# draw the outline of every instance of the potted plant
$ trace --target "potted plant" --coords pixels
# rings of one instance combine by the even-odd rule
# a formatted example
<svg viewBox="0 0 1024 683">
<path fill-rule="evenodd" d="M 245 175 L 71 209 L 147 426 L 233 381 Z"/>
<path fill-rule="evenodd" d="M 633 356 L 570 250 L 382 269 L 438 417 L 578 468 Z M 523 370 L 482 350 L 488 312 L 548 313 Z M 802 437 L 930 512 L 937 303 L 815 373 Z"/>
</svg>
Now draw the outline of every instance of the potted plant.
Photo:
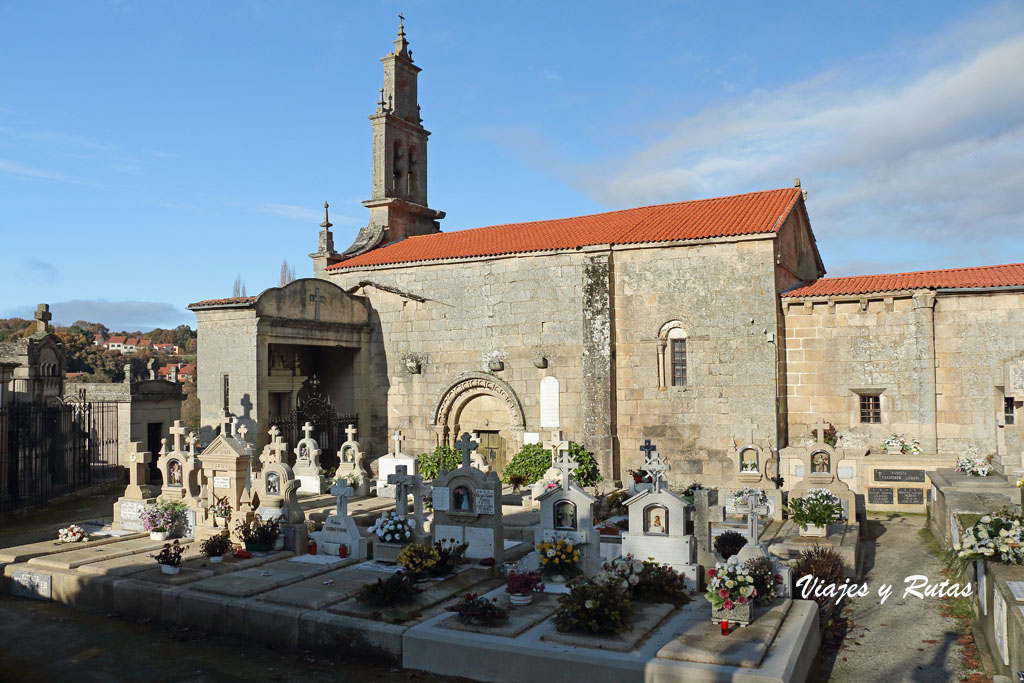
<svg viewBox="0 0 1024 683">
<path fill-rule="evenodd" d="M 579 558 L 579 551 L 567 539 L 557 539 L 559 540 L 543 541 L 537 545 L 542 572 L 551 582 L 556 584 L 565 583 L 579 573 L 577 565 Z"/>
<path fill-rule="evenodd" d="M 545 588 L 540 572 L 535 571 L 513 572 L 509 574 L 507 580 L 506 591 L 509 595 L 510 604 L 514 606 L 522 606 L 531 604 L 534 592 L 542 593 Z"/>
<path fill-rule="evenodd" d="M 200 545 L 200 551 L 213 563 L 220 563 L 223 559 L 223 555 L 232 549 L 232 544 L 228 535 L 222 534 L 218 534 L 205 539 Z"/>
<path fill-rule="evenodd" d="M 726 561 L 737 554 L 747 542 L 747 538 L 739 532 L 728 530 L 715 537 L 713 544 L 714 550 L 723 561 Z"/>
<path fill-rule="evenodd" d="M 89 536 L 84 529 L 77 525 L 72 524 L 67 527 L 58 530 L 58 544 L 74 543 L 87 541 Z"/>
<path fill-rule="evenodd" d="M 240 519 L 236 527 L 236 532 L 244 543 L 247 551 L 268 551 L 272 549 L 280 531 L 280 521 L 275 519 L 264 520 L 258 514 L 250 523 Z"/>
<path fill-rule="evenodd" d="M 807 537 L 827 537 L 829 524 L 842 518 L 842 506 L 839 498 L 826 488 L 810 489 L 803 497 L 798 497 L 791 500 L 788 509 L 789 517 L 800 529 L 800 535 Z"/>
<path fill-rule="evenodd" d="M 497 605 L 497 598 L 487 599 L 468 592 L 460 602 L 452 606 L 446 607 L 447 611 L 455 612 L 464 623 L 491 626 L 502 622 L 508 618 L 508 611 Z"/>
<path fill-rule="evenodd" d="M 226 497 L 220 497 L 215 499 L 214 504 L 210 506 L 209 512 L 214 519 L 214 526 L 217 526 L 218 519 L 226 528 L 230 519 L 232 511 L 231 507 Z"/>
<path fill-rule="evenodd" d="M 141 515 L 142 519 L 143 529 L 150 532 L 150 539 L 160 541 L 166 540 L 171 532 L 184 523 L 186 518 L 184 503 L 172 502 L 159 502 L 154 505 L 145 509 Z"/>
<path fill-rule="evenodd" d="M 410 543 L 401 550 L 397 557 L 397 563 L 406 569 L 412 579 L 415 580 L 435 567 L 440 560 L 440 553 L 435 547 L 417 543 Z"/>
<path fill-rule="evenodd" d="M 178 574 L 180 570 L 180 566 L 184 549 L 176 538 L 172 543 L 165 544 L 160 552 L 156 555 L 152 556 L 158 562 L 163 573 L 171 575 Z"/>
<path fill-rule="evenodd" d="M 707 586 L 705 597 L 711 605 L 711 619 L 713 623 L 723 623 L 722 631 L 727 634 L 729 621 L 745 625 L 751 622 L 751 601 L 757 594 L 753 578 L 745 567 L 739 565 L 734 556 L 726 563 L 716 563 L 716 567 L 707 571 Z"/>
<path fill-rule="evenodd" d="M 368 531 L 376 536 L 373 542 L 374 560 L 395 563 L 398 559 L 399 554 L 406 544 L 412 540 L 416 521 L 407 519 L 404 515 L 400 515 L 395 511 L 386 511 L 374 524 L 369 527 Z"/>
<path fill-rule="evenodd" d="M 903 435 L 893 433 L 883 441 L 882 447 L 886 449 L 887 454 L 893 455 L 906 454 L 918 454 L 921 452 L 919 440 L 914 439 L 908 442 Z"/>
</svg>

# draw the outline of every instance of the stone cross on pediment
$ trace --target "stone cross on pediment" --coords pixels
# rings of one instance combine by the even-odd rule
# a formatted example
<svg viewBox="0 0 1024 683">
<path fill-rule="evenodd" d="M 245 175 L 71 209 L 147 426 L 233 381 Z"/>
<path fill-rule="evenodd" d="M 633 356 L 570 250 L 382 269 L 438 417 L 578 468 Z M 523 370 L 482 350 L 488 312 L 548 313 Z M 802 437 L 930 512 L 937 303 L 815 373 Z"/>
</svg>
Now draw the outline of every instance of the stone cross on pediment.
<svg viewBox="0 0 1024 683">
<path fill-rule="evenodd" d="M 182 444 L 186 431 L 181 420 L 175 420 L 172 427 L 168 430 L 172 437 L 174 443 L 173 450 L 179 452 L 183 451 Z"/>
<path fill-rule="evenodd" d="M 346 435 L 348 441 L 354 441 L 357 430 L 353 424 L 349 424 L 344 431 Z"/>
<path fill-rule="evenodd" d="M 225 411 L 221 411 L 220 416 L 220 433 L 222 436 L 227 437 L 232 435 L 232 422 L 233 418 Z"/>
<path fill-rule="evenodd" d="M 571 483 L 571 477 L 578 467 L 578 463 L 570 455 L 567 448 L 566 450 L 560 451 L 553 461 L 553 468 L 560 472 L 562 479 L 562 486 L 563 490 L 569 490 Z"/>
<path fill-rule="evenodd" d="M 647 458 L 644 464 L 643 468 L 651 478 L 654 492 L 659 492 L 661 484 L 663 483 L 665 474 L 670 468 L 668 464 L 660 455 L 656 450 L 653 455 L 648 454 Z"/>
<path fill-rule="evenodd" d="M 395 430 L 392 439 L 395 443 L 394 455 L 399 455 L 401 452 L 401 445 L 405 438 L 399 430 Z"/>
<path fill-rule="evenodd" d="M 468 468 L 472 467 L 471 460 L 471 455 L 477 448 L 479 444 L 471 438 L 468 432 L 464 432 L 461 437 L 454 445 L 457 450 L 461 451 L 462 455 L 462 468 Z"/>
<path fill-rule="evenodd" d="M 829 423 L 824 422 L 823 420 L 819 420 L 819 422 L 813 425 L 812 429 L 816 431 L 816 443 L 820 445 L 825 443 L 825 431 L 829 428 Z"/>
<path fill-rule="evenodd" d="M 266 446 L 260 459 L 265 465 L 282 463 L 286 461 L 288 444 L 282 441 L 280 434 L 275 426 L 270 431 L 273 440 Z"/>
<path fill-rule="evenodd" d="M 353 488 L 346 484 L 340 482 L 331 487 L 330 492 L 337 497 L 336 510 L 336 515 L 340 517 L 347 517 L 347 499 L 353 495 Z"/>
<path fill-rule="evenodd" d="M 194 432 L 189 432 L 189 433 L 185 440 L 189 448 L 189 452 L 190 456 L 195 456 L 195 446 L 198 440 Z"/>
<path fill-rule="evenodd" d="M 303 433 L 305 439 L 312 439 L 312 434 L 315 428 L 311 423 L 307 421 L 302 428 Z"/>
<path fill-rule="evenodd" d="M 127 456 L 130 480 L 126 496 L 129 492 L 136 497 L 143 497 L 141 487 L 148 484 L 149 463 L 154 459 L 151 452 L 141 451 L 141 442 L 130 442 L 129 449 L 125 454 Z"/>
</svg>

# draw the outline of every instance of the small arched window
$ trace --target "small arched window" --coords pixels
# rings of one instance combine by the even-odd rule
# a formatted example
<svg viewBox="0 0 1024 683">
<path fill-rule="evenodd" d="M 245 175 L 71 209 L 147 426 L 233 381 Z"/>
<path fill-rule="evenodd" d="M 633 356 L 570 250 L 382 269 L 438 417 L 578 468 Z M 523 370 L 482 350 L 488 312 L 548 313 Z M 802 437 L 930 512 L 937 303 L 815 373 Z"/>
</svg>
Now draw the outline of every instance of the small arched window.
<svg viewBox="0 0 1024 683">
<path fill-rule="evenodd" d="M 554 528 L 561 530 L 576 530 L 577 526 L 576 505 L 570 501 L 564 500 L 555 504 L 554 509 Z"/>
<path fill-rule="evenodd" d="M 664 389 L 669 386 L 676 387 L 684 387 L 688 385 L 687 333 L 681 322 L 676 319 L 664 324 L 659 332 L 658 341 L 658 362 L 659 388 Z"/>
<path fill-rule="evenodd" d="M 468 512 L 472 511 L 472 496 L 467 486 L 457 486 L 452 493 L 452 510 L 458 512 Z"/>
<path fill-rule="evenodd" d="M 396 179 L 400 177 L 402 173 L 402 158 L 403 154 L 402 143 L 400 140 L 395 140 L 393 147 L 393 156 L 392 171 L 393 175 Z"/>
</svg>

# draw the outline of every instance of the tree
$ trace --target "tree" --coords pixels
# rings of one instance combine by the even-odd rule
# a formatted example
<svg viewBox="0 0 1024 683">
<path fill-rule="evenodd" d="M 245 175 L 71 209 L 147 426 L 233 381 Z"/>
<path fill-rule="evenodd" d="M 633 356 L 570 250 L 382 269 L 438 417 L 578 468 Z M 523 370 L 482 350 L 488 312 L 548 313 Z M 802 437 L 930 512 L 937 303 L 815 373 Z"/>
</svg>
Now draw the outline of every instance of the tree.
<svg viewBox="0 0 1024 683">
<path fill-rule="evenodd" d="M 194 338 L 194 334 L 189 326 L 183 324 L 174 329 L 171 342 L 175 345 L 179 346 L 183 352 L 188 347 L 189 343 Z"/>
<path fill-rule="evenodd" d="M 241 279 L 240 274 L 236 276 L 233 288 L 233 298 L 243 297 L 247 296 L 245 283 Z"/>
<path fill-rule="evenodd" d="M 283 287 L 291 282 L 295 280 L 295 275 L 294 268 L 290 268 L 286 259 L 282 261 L 280 277 L 280 286 Z"/>
</svg>

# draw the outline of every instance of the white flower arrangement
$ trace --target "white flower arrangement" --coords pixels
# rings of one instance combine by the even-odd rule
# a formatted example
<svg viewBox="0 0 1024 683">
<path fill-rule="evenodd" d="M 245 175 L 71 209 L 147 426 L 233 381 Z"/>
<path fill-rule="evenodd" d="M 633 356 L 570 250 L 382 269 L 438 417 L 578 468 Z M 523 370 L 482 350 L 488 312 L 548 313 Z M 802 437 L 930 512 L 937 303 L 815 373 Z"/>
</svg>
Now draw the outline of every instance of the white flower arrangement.
<svg viewBox="0 0 1024 683">
<path fill-rule="evenodd" d="M 745 486 L 742 489 L 733 491 L 735 498 L 735 504 L 739 506 L 745 506 L 749 504 L 754 506 L 765 505 L 768 501 L 768 495 L 760 488 L 754 488 Z"/>
<path fill-rule="evenodd" d="M 882 446 L 887 450 L 898 450 L 904 454 L 917 454 L 921 453 L 920 444 L 916 438 L 909 441 L 902 435 L 894 433 L 883 441 Z"/>
<path fill-rule="evenodd" d="M 985 515 L 964 533 L 959 543 L 953 544 L 953 551 L 959 564 L 979 559 L 991 558 L 1007 564 L 1024 564 L 1024 527 L 1019 519 L 1005 518 L 997 516 Z"/>
<path fill-rule="evenodd" d="M 381 541 L 403 544 L 408 542 L 412 539 L 413 531 L 416 527 L 416 522 L 394 511 L 386 511 L 368 530 L 371 534 L 375 534 Z"/>
<path fill-rule="evenodd" d="M 955 471 L 972 476 L 986 477 L 992 472 L 992 465 L 989 457 L 973 456 L 959 456 L 955 467 Z"/>
<path fill-rule="evenodd" d="M 627 554 L 616 558 L 610 562 L 605 562 L 602 567 L 602 570 L 597 577 L 597 581 L 602 581 L 613 580 L 619 578 L 623 580 L 631 587 L 639 584 L 640 576 L 644 569 L 644 565 L 642 561 L 638 560 L 631 554 Z"/>
<path fill-rule="evenodd" d="M 360 486 L 362 482 L 362 479 L 359 473 L 355 472 L 350 472 L 341 476 L 340 479 L 343 479 L 350 487 L 356 488 Z"/>
<path fill-rule="evenodd" d="M 71 543 L 82 542 L 88 540 L 89 536 L 80 526 L 74 525 L 73 524 L 58 530 L 58 543 Z"/>
</svg>

